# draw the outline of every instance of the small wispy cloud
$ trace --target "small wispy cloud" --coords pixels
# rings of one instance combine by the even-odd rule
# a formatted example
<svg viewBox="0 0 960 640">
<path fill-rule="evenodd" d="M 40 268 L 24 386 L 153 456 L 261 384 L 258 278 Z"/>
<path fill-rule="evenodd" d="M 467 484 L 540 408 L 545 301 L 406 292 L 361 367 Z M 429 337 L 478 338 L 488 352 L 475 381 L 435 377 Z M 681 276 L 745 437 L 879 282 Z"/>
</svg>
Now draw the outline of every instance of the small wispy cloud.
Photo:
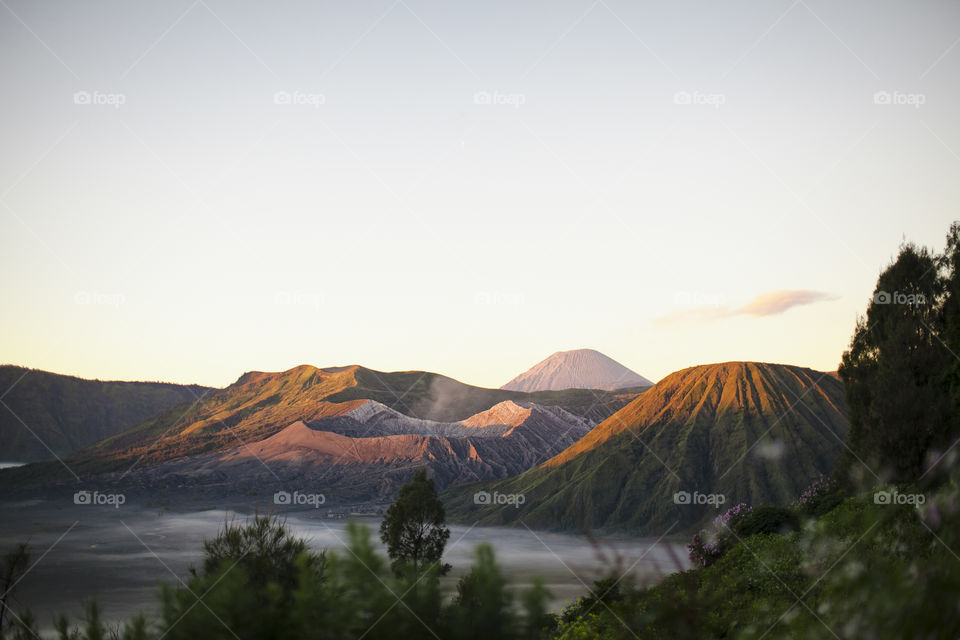
<svg viewBox="0 0 960 640">
<path fill-rule="evenodd" d="M 653 319 L 654 325 L 667 325 L 680 322 L 689 323 L 702 323 L 739 315 L 748 315 L 756 317 L 763 317 L 782 314 L 791 308 L 835 300 L 839 297 L 826 292 L 811 290 L 777 290 L 759 294 L 749 302 L 740 306 L 725 304 L 705 305 L 681 309 Z"/>
<path fill-rule="evenodd" d="M 825 292 L 809 290 L 781 290 L 764 293 L 757 296 L 749 303 L 736 310 L 734 314 L 744 314 L 758 316 L 780 315 L 791 308 L 826 301 L 836 300 L 838 297 Z"/>
</svg>

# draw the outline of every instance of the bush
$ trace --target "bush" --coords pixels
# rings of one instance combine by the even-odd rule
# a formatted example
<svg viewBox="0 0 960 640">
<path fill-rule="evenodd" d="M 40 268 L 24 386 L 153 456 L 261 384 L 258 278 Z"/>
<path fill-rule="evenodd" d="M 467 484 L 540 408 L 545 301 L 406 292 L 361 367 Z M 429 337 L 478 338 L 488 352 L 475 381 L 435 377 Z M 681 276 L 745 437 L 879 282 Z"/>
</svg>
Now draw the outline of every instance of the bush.
<svg viewBox="0 0 960 640">
<path fill-rule="evenodd" d="M 561 629 L 571 637 L 645 640 L 657 638 L 716 638 L 766 640 L 774 638 L 874 638 L 888 640 L 960 637 L 960 573 L 954 549 L 960 548 L 960 470 L 938 491 L 925 494 L 922 506 L 876 503 L 873 491 L 843 500 L 829 512 L 786 536 L 760 532 L 733 540 L 726 552 L 709 566 L 673 574 L 648 590 L 625 592 L 621 601 L 563 621 Z M 758 508 L 733 525 L 735 530 L 746 531 L 789 518 L 781 509 Z M 900 487 L 901 493 L 918 493 L 914 487 Z"/>
<path fill-rule="evenodd" d="M 832 510 L 841 503 L 846 496 L 844 491 L 840 488 L 836 481 L 831 478 L 822 475 L 801 494 L 794 506 L 803 515 L 819 518 Z"/>
<path fill-rule="evenodd" d="M 715 518 L 710 527 L 695 534 L 688 545 L 689 557 L 694 566 L 706 567 L 711 565 L 724 555 L 724 553 L 737 542 L 731 532 L 734 526 L 751 511 L 751 507 L 741 502 Z"/>
<path fill-rule="evenodd" d="M 235 521 L 228 521 L 216 537 L 203 543 L 205 553 L 202 574 L 208 576 L 213 575 L 236 564 L 244 569 L 250 582 L 250 588 L 259 590 L 271 583 L 276 583 L 289 592 L 296 584 L 298 575 L 298 559 L 305 554 L 314 570 L 322 573 L 324 561 L 323 554 L 312 554 L 304 540 L 294 537 L 283 521 L 275 517 L 255 516 L 253 520 L 242 524 Z M 191 569 L 194 576 L 198 571 Z"/>
<path fill-rule="evenodd" d="M 799 518 L 793 510 L 782 506 L 766 505 L 753 510 L 734 526 L 734 531 L 739 537 L 744 538 L 758 534 L 783 534 L 798 530 L 800 526 Z"/>
</svg>

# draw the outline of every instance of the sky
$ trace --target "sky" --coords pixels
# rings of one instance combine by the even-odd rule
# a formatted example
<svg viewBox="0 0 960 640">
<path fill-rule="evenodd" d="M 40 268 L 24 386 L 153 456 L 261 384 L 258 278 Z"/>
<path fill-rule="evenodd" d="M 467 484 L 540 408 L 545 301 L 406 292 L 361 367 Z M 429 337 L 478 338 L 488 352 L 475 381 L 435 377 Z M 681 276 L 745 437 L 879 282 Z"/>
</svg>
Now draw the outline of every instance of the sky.
<svg viewBox="0 0 960 640">
<path fill-rule="evenodd" d="M 163 380 L 225 386 L 247 371 L 358 364 L 381 370 L 431 370 L 482 386 L 499 386 L 557 350 L 596 348 L 651 380 L 701 363 L 754 359 L 834 371 L 882 270 L 905 239 L 940 249 L 960 201 L 960 4 L 953 2 L 787 1 L 638 3 L 609 0 L 479 3 L 390 0 L 368 2 L 64 1 L 0 0 L 0 361 L 99 379 Z"/>
</svg>

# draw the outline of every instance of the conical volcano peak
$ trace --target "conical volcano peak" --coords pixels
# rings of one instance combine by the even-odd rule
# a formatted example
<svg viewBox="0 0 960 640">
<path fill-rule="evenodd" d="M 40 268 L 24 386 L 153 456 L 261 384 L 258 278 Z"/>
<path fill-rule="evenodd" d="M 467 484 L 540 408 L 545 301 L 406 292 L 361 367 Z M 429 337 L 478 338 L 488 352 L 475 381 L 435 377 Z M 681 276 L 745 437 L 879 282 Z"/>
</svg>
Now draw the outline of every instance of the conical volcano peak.
<svg viewBox="0 0 960 640">
<path fill-rule="evenodd" d="M 501 387 L 501 389 L 526 392 L 545 391 L 556 391 L 575 388 L 611 390 L 629 387 L 652 386 L 652 382 L 609 357 L 593 349 L 579 349 L 567 351 L 558 351 Z"/>
</svg>

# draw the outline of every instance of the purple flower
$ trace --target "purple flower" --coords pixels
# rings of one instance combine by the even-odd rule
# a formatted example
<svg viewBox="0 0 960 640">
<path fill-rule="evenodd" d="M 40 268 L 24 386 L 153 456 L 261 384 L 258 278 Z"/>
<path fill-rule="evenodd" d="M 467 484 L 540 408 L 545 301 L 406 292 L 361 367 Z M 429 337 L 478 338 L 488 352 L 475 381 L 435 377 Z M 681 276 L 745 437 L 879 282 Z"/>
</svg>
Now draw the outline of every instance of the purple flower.
<svg viewBox="0 0 960 640">
<path fill-rule="evenodd" d="M 821 474 L 818 479 L 806 489 L 802 492 L 797 501 L 797 506 L 805 506 L 812 502 L 813 500 L 833 491 L 836 487 L 836 483 L 831 479 Z"/>
<path fill-rule="evenodd" d="M 719 559 L 732 544 L 732 535 L 730 530 L 737 522 L 750 513 L 753 508 L 743 502 L 732 507 L 722 514 L 715 517 L 709 529 L 703 530 L 694 535 L 688 546 L 689 556 L 692 563 L 704 567 L 709 566 Z"/>
</svg>

